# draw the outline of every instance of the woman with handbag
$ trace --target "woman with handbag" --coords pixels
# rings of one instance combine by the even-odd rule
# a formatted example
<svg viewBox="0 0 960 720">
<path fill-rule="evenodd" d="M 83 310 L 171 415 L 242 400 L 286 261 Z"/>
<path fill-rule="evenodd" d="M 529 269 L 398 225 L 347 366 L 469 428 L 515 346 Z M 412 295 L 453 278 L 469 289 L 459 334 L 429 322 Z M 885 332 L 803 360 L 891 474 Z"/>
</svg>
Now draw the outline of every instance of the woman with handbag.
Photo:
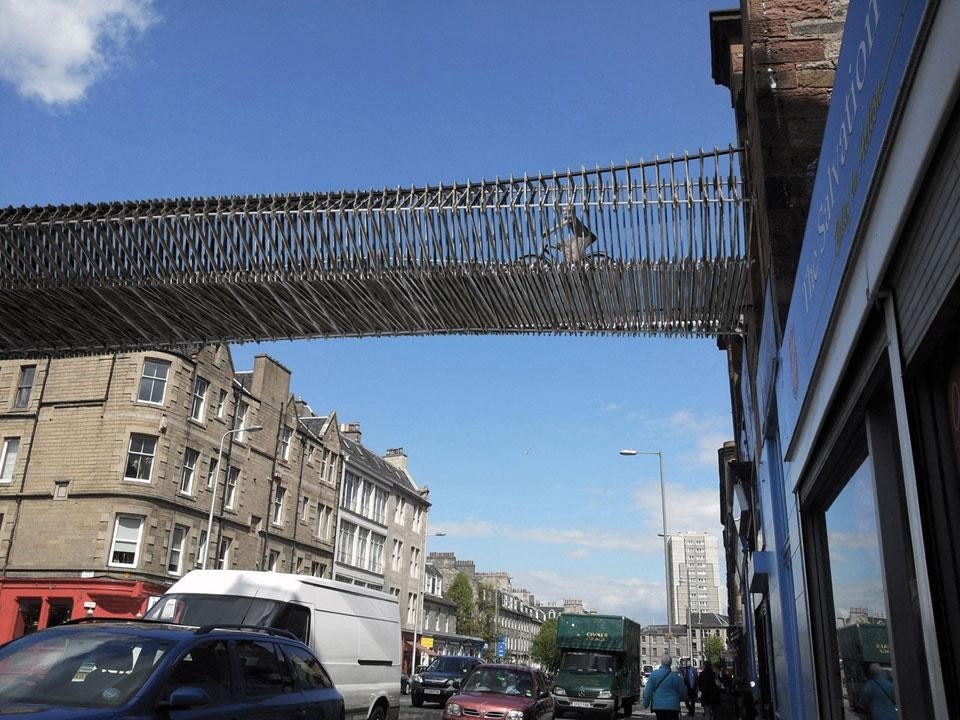
<svg viewBox="0 0 960 720">
<path fill-rule="evenodd" d="M 652 708 L 658 720 L 679 720 L 681 700 L 686 699 L 687 691 L 681 676 L 671 671 L 672 659 L 671 655 L 664 655 L 661 659 L 661 666 L 648 677 L 643 698 L 643 708 Z"/>
</svg>

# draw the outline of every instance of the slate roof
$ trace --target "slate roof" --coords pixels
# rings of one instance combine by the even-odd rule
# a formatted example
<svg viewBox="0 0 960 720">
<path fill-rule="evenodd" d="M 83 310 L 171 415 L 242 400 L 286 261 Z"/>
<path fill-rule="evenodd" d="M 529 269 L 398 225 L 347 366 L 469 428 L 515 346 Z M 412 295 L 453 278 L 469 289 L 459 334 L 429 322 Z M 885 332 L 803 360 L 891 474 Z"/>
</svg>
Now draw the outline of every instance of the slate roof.
<svg viewBox="0 0 960 720">
<path fill-rule="evenodd" d="M 417 493 L 421 490 L 407 474 L 361 444 L 343 435 L 341 439 L 341 451 L 349 457 L 349 462 L 368 472 L 374 476 L 381 477 L 412 493 Z"/>
</svg>

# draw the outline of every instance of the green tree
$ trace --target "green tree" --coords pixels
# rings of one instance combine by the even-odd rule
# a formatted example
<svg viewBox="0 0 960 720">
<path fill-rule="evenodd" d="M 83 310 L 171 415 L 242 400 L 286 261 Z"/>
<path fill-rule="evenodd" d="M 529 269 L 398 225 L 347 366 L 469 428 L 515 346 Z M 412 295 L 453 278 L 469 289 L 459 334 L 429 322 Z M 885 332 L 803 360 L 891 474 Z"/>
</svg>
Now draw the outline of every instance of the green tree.
<svg viewBox="0 0 960 720">
<path fill-rule="evenodd" d="M 464 573 L 459 573 L 447 588 L 444 594 L 445 598 L 455 603 L 456 607 L 457 633 L 462 635 L 477 636 L 476 607 L 473 590 L 470 581 Z"/>
<path fill-rule="evenodd" d="M 711 636 L 707 638 L 706 643 L 705 650 L 707 658 L 715 667 L 719 667 L 723 652 L 725 649 L 724 641 L 719 636 Z"/>
<path fill-rule="evenodd" d="M 496 658 L 497 617 L 496 604 L 497 591 L 495 586 L 487 584 L 481 584 L 478 589 L 478 594 L 476 624 L 477 634 L 484 639 L 487 649 L 484 655 L 484 660 L 491 661 Z"/>
<path fill-rule="evenodd" d="M 554 673 L 559 669 L 560 655 L 556 643 L 558 618 L 554 617 L 546 620 L 533 640 L 531 650 L 531 657 L 536 660 L 550 673 Z"/>
</svg>

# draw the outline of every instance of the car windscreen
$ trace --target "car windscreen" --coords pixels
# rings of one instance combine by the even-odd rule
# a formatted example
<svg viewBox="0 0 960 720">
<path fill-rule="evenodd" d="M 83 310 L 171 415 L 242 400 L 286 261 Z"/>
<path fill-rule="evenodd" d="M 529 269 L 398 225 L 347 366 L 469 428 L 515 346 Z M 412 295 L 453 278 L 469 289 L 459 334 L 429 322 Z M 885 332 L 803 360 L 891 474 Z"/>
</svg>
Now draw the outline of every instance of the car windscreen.
<svg viewBox="0 0 960 720">
<path fill-rule="evenodd" d="M 475 659 L 449 656 L 440 656 L 435 659 L 426 670 L 426 672 L 454 673 L 465 673 L 473 667 L 476 663 Z"/>
<path fill-rule="evenodd" d="M 587 652 L 567 652 L 562 656 L 560 671 L 591 674 L 609 674 L 616 671 L 616 659 L 613 655 Z"/>
<path fill-rule="evenodd" d="M 309 626 L 309 610 L 305 607 L 292 603 L 269 599 L 242 596 L 211 594 L 166 594 L 160 598 L 145 615 L 146 619 L 200 626 L 215 625 L 248 625 L 278 628 L 289 631 L 302 641 L 306 643 Z"/>
<path fill-rule="evenodd" d="M 44 632 L 15 641 L 0 648 L 0 702 L 28 703 L 85 708 L 114 708 L 125 704 L 144 684 L 174 643 L 129 633 L 91 632 L 63 634 Z"/>
</svg>

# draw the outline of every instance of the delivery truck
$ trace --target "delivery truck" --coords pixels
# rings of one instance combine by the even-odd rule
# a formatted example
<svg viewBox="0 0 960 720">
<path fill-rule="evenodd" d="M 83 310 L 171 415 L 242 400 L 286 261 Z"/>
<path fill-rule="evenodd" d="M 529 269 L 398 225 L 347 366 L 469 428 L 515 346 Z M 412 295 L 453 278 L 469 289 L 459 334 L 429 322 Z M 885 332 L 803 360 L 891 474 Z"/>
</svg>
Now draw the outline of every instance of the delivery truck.
<svg viewBox="0 0 960 720">
<path fill-rule="evenodd" d="M 615 719 L 621 710 L 629 718 L 635 703 L 642 697 L 641 625 L 625 617 L 608 615 L 563 613 L 558 618 L 556 643 L 561 659 L 552 692 L 555 702 L 555 716 L 559 718 L 574 714 Z"/>
</svg>

